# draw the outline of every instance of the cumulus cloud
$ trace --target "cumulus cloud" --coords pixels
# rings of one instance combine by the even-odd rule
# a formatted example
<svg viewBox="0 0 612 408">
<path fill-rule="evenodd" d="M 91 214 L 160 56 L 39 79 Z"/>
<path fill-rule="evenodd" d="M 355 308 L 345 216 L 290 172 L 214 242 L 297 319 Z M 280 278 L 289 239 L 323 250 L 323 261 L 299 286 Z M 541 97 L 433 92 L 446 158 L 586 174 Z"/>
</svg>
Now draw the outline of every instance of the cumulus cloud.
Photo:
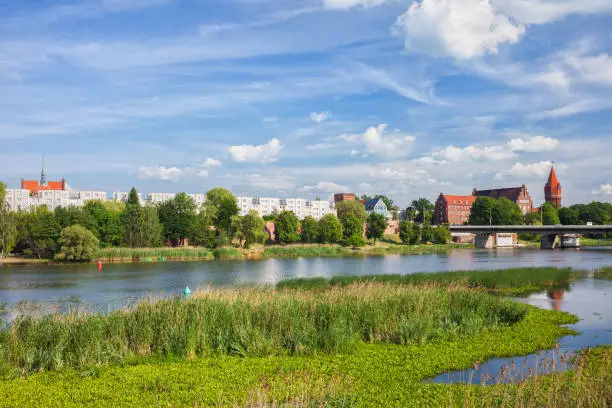
<svg viewBox="0 0 612 408">
<path fill-rule="evenodd" d="M 331 116 L 329 112 L 323 112 L 319 113 L 315 112 L 313 112 L 309 115 L 309 119 L 315 122 L 320 123 L 324 121 L 330 117 Z"/>
<path fill-rule="evenodd" d="M 315 191 L 326 192 L 336 192 L 349 190 L 345 186 L 332 182 L 320 182 L 316 185 L 304 186 L 297 190 L 303 192 Z"/>
<path fill-rule="evenodd" d="M 222 165 L 222 163 L 218 160 L 211 158 L 207 158 L 205 162 L 204 163 L 204 167 L 207 168 L 212 168 L 221 167 Z"/>
<path fill-rule="evenodd" d="M 606 196 L 612 196 L 612 184 L 602 184 L 599 189 L 591 191 L 593 195 Z"/>
<path fill-rule="evenodd" d="M 586 82 L 597 84 L 612 85 L 612 57 L 608 54 L 601 54 L 594 56 L 586 56 L 575 53 L 567 53 L 564 58 L 565 63 L 577 74 L 579 78 Z"/>
<path fill-rule="evenodd" d="M 398 132 L 391 134 L 386 134 L 387 124 L 382 124 L 377 126 L 373 126 L 367 129 L 364 133 L 358 134 L 348 134 L 342 135 L 342 139 L 351 143 L 358 143 L 364 145 L 363 155 L 379 155 L 387 157 L 398 157 L 406 155 L 410 151 L 412 143 L 415 141 L 415 137 Z M 359 154 L 358 150 L 352 150 L 351 155 Z"/>
<path fill-rule="evenodd" d="M 138 178 L 144 180 L 152 180 L 173 181 L 177 181 L 181 176 L 182 170 L 176 167 L 152 166 L 145 166 L 139 168 L 138 174 Z"/>
<path fill-rule="evenodd" d="M 534 163 L 524 164 L 520 162 L 515 163 L 509 171 L 497 173 L 494 178 L 497 180 L 503 180 L 509 176 L 522 177 L 534 177 L 543 178 L 547 176 L 553 164 L 552 162 L 548 161 L 542 161 Z"/>
<path fill-rule="evenodd" d="M 483 0 L 422 0 L 413 2 L 409 9 L 397 19 L 394 28 L 397 33 L 405 37 L 405 46 L 408 50 L 426 53 L 436 57 L 449 56 L 461 60 L 484 55 L 497 53 L 500 45 L 517 43 L 525 33 L 529 25 L 543 24 L 562 19 L 571 14 L 593 14 L 612 10 L 612 2 L 607 0 Z M 547 79 L 558 81 L 563 78 L 556 76 Z"/>
<path fill-rule="evenodd" d="M 278 161 L 278 156 L 283 148 L 283 146 L 279 139 L 275 138 L 263 145 L 253 146 L 255 145 L 245 145 L 231 146 L 228 150 L 234 161 L 241 162 L 251 162 L 266 163 Z"/>
<path fill-rule="evenodd" d="M 513 151 L 538 152 L 547 151 L 552 150 L 558 147 L 560 143 L 559 140 L 553 138 L 541 136 L 536 136 L 529 138 L 516 138 L 509 141 L 507 146 Z"/>
<path fill-rule="evenodd" d="M 323 3 L 325 8 L 332 9 L 346 10 L 355 7 L 361 7 L 366 8 L 379 6 L 388 1 L 389 0 L 324 0 Z"/>
<path fill-rule="evenodd" d="M 414 2 L 410 7 L 396 22 L 394 28 L 405 37 L 405 46 L 408 50 L 424 52 L 436 57 L 449 55 L 457 59 L 467 59 L 489 53 L 497 53 L 499 45 L 505 43 L 515 44 L 525 32 L 525 26 L 514 21 L 508 16 L 498 12 L 488 0 L 423 0 L 419 2 Z"/>
</svg>

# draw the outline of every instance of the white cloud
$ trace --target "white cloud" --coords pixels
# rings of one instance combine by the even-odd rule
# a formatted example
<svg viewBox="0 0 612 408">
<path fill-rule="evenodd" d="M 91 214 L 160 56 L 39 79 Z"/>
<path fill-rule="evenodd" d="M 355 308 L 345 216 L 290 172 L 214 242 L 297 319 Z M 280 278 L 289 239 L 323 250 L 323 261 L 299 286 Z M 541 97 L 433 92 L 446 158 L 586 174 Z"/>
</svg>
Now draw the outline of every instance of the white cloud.
<svg viewBox="0 0 612 408">
<path fill-rule="evenodd" d="M 279 139 L 275 138 L 263 145 L 253 146 L 255 145 L 247 145 L 231 146 L 228 150 L 234 161 L 241 162 L 253 162 L 266 163 L 278 161 L 278 156 L 283 147 Z"/>
<path fill-rule="evenodd" d="M 317 143 L 319 144 L 309 145 L 305 148 L 308 150 L 325 150 L 330 149 L 334 147 L 334 144 L 330 143 Z"/>
<path fill-rule="evenodd" d="M 573 53 L 567 53 L 564 59 L 566 64 L 573 69 L 582 80 L 595 84 L 612 85 L 612 57 L 608 54 L 600 54 L 596 56 L 585 56 Z"/>
<path fill-rule="evenodd" d="M 324 0 L 323 3 L 325 8 L 332 9 L 346 10 L 355 7 L 361 7 L 366 8 L 379 6 L 383 4 L 389 0 Z"/>
<path fill-rule="evenodd" d="M 207 168 L 213 168 L 220 167 L 222 166 L 222 162 L 218 160 L 211 158 L 207 158 L 205 162 L 204 163 L 204 167 Z"/>
<path fill-rule="evenodd" d="M 509 176 L 522 177 L 535 177 L 542 178 L 546 177 L 549 173 L 553 163 L 549 161 L 542 161 L 534 163 L 524 164 L 520 162 L 515 163 L 509 171 L 497 173 L 494 178 L 496 180 L 502 180 Z"/>
<path fill-rule="evenodd" d="M 593 190 L 592 193 L 594 195 L 612 196 L 612 184 L 602 184 L 598 190 Z"/>
<path fill-rule="evenodd" d="M 173 167 L 167 168 L 163 166 L 146 166 L 140 168 L 138 172 L 138 178 L 144 180 L 152 180 L 173 181 L 177 181 L 181 176 L 182 171 L 178 167 Z"/>
<path fill-rule="evenodd" d="M 422 0 L 413 2 L 409 9 L 396 21 L 394 28 L 405 37 L 405 47 L 409 50 L 426 53 L 436 57 L 447 55 L 460 60 L 484 55 L 497 53 L 500 45 L 517 43 L 525 33 L 529 25 L 542 24 L 560 20 L 571 14 L 591 14 L 612 11 L 612 3 L 608 0 L 485 0 Z M 562 79 L 557 73 L 556 77 L 543 78 L 547 80 L 558 81 Z"/>
<path fill-rule="evenodd" d="M 411 151 L 412 144 L 415 140 L 414 136 L 408 135 L 398 132 L 391 134 L 386 134 L 387 124 L 379 124 L 381 125 L 369 127 L 363 134 L 348 134 L 342 135 L 342 139 L 347 142 L 364 144 L 364 148 L 363 155 L 379 155 L 387 157 L 399 157 L 407 154 Z M 350 155 L 355 155 L 353 150 Z"/>
<path fill-rule="evenodd" d="M 461 148 L 451 145 L 440 150 L 432 152 L 432 156 L 437 159 L 441 159 L 454 162 L 466 160 L 477 160 L 481 159 L 490 160 L 501 160 L 515 157 L 517 155 L 514 152 L 503 145 L 481 147 L 469 146 Z"/>
<path fill-rule="evenodd" d="M 323 112 L 319 113 L 315 112 L 313 112 L 309 115 L 309 119 L 315 122 L 320 123 L 326 120 L 327 119 L 331 116 L 329 113 L 330 112 Z"/>
<path fill-rule="evenodd" d="M 515 44 L 525 32 L 525 27 L 495 9 L 489 0 L 423 0 L 419 2 L 413 2 L 409 9 L 397 20 L 394 27 L 399 32 L 405 36 L 405 46 L 408 50 L 424 52 L 436 57 L 449 55 L 457 59 L 467 59 L 489 53 L 497 53 L 499 45 L 505 43 Z"/>
<path fill-rule="evenodd" d="M 515 138 L 509 141 L 508 144 L 509 149 L 516 152 L 524 151 L 527 152 L 539 152 L 552 150 L 559 146 L 560 143 L 559 140 L 548 137 L 540 136 L 536 136 L 528 139 L 522 138 Z"/>
<path fill-rule="evenodd" d="M 326 192 L 333 192 L 348 191 L 347 187 L 333 182 L 319 182 L 318 184 L 310 186 L 304 186 L 297 190 L 303 192 L 315 191 Z"/>
</svg>

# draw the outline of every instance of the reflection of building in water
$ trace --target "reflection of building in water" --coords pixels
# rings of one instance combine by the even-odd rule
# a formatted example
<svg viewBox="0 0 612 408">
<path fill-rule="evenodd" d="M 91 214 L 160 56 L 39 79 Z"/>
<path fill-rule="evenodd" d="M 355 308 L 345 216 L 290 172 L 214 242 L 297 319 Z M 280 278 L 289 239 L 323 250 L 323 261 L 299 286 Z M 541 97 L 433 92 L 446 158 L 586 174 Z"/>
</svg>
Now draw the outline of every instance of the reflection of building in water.
<svg viewBox="0 0 612 408">
<path fill-rule="evenodd" d="M 552 290 L 547 292 L 547 297 L 551 300 L 551 304 L 554 310 L 559 311 L 561 310 L 561 308 L 565 294 L 566 291 L 563 289 L 555 289 L 557 290 Z"/>
</svg>

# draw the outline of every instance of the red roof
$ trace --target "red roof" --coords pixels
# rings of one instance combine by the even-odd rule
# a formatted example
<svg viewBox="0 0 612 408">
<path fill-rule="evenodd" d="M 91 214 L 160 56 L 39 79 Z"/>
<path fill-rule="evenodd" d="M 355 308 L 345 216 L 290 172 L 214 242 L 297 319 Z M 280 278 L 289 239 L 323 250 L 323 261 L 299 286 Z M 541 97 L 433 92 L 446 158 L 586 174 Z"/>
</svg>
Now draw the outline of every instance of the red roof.
<svg viewBox="0 0 612 408">
<path fill-rule="evenodd" d="M 448 204 L 457 204 L 460 200 L 466 203 L 467 204 L 473 205 L 473 204 L 477 197 L 472 195 L 468 196 L 452 195 L 448 195 L 442 194 L 442 197 L 446 200 Z"/>
<path fill-rule="evenodd" d="M 551 168 L 551 169 L 547 183 L 548 186 L 553 187 L 560 185 L 555 172 L 554 167 Z"/>
<path fill-rule="evenodd" d="M 56 191 L 60 191 L 64 190 L 65 185 L 64 181 L 49 181 L 46 186 L 41 186 L 37 180 L 21 180 L 21 188 L 29 190 L 31 194 L 36 194 L 40 191 L 49 191 L 47 190 Z"/>
</svg>

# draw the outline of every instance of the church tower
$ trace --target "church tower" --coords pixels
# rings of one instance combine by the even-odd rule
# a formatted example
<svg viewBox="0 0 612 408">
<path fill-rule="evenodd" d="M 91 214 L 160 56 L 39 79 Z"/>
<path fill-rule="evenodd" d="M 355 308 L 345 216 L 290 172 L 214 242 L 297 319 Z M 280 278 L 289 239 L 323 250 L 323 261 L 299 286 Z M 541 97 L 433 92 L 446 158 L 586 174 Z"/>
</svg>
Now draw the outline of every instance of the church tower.
<svg viewBox="0 0 612 408">
<path fill-rule="evenodd" d="M 562 191 L 561 185 L 558 180 L 555 171 L 552 166 L 549 177 L 544 189 L 545 195 L 545 201 L 551 203 L 554 207 L 559 208 L 561 207 Z"/>
<path fill-rule="evenodd" d="M 47 180 L 45 170 L 44 156 L 42 159 L 42 166 L 40 182 L 40 186 L 47 186 Z"/>
</svg>

